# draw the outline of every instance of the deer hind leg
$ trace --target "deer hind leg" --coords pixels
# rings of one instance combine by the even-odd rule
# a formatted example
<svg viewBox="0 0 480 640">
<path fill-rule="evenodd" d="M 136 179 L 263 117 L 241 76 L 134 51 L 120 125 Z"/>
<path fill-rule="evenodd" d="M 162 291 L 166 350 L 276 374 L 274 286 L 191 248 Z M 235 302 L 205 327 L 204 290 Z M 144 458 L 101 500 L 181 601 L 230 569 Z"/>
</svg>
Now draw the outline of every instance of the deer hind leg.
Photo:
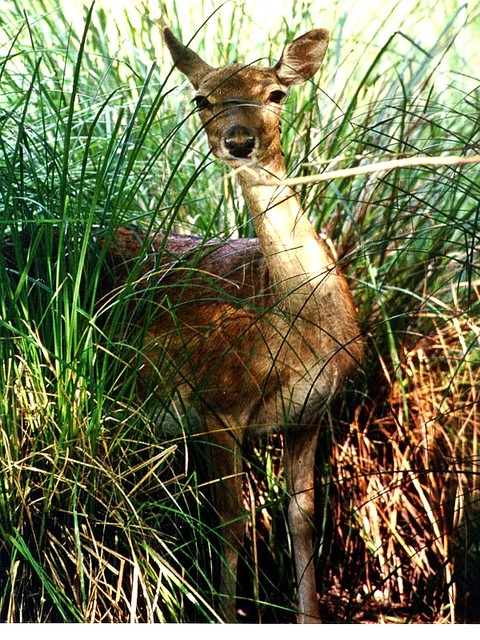
<svg viewBox="0 0 480 640">
<path fill-rule="evenodd" d="M 298 594 L 298 606 L 299 612 L 296 620 L 300 623 L 316 623 L 320 622 L 313 558 L 313 549 L 312 542 L 314 507 L 314 474 L 315 456 L 318 438 L 318 428 L 307 429 L 293 426 L 285 435 L 285 471 L 288 491 L 290 498 L 288 510 L 288 521 L 294 552 Z"/>
<path fill-rule="evenodd" d="M 214 491 L 215 505 L 218 515 L 220 527 L 220 535 L 223 541 L 223 558 L 220 571 L 220 592 L 222 599 L 221 609 L 226 622 L 236 622 L 236 609 L 235 605 L 238 555 L 243 543 L 245 528 L 245 512 L 242 496 L 242 462 L 241 435 L 230 429 L 216 417 L 207 419 L 209 445 L 209 454 L 212 465 L 210 474 L 214 482 Z"/>
</svg>

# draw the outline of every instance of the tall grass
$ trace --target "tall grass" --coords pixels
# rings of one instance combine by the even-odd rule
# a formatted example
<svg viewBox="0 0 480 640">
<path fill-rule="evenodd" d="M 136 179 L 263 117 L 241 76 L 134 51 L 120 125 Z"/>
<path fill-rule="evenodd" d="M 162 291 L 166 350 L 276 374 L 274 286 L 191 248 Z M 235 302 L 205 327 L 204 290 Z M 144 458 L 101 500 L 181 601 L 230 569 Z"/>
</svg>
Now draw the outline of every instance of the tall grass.
<svg viewBox="0 0 480 640">
<path fill-rule="evenodd" d="M 209 488 L 189 461 L 197 453 L 194 437 L 160 435 L 151 402 L 142 403 L 135 393 L 136 363 L 142 337 L 117 330 L 129 324 L 125 302 L 133 292 L 126 287 L 109 306 L 99 306 L 105 257 L 99 240 L 123 223 L 153 230 L 193 232 L 207 237 L 251 234 L 248 213 L 233 182 L 210 157 L 185 86 L 165 56 L 158 35 L 157 18 L 182 27 L 185 41 L 198 31 L 193 46 L 212 63 L 277 55 L 286 37 L 324 24 L 332 29 L 330 53 L 318 86 L 313 82 L 289 96 L 282 129 L 288 165 L 295 176 L 395 157 L 478 153 L 480 103 L 475 44 L 480 28 L 477 9 L 456 3 L 412 2 L 407 13 L 400 3 L 362 20 L 341 0 L 324 9 L 316 3 L 289 4 L 268 35 L 258 39 L 259 25 L 241 3 L 226 3 L 213 16 L 207 3 L 190 12 L 181 1 L 110 15 L 99 3 L 74 14 L 48 0 L 35 0 L 26 8 L 16 2 L 1 2 L 0 195 L 0 240 L 6 243 L 0 262 L 0 560 L 0 617 L 6 621 L 218 621 L 215 581 L 219 535 L 208 510 Z M 363 374 L 333 408 L 319 449 L 317 517 L 318 581 L 324 619 L 339 621 L 478 621 L 478 431 L 479 247 L 480 169 L 474 165 L 435 168 L 417 167 L 304 186 L 300 196 L 319 230 L 332 240 L 355 295 L 370 351 Z M 280 436 L 253 443 L 246 467 L 245 501 L 253 511 L 239 577 L 240 605 L 246 621 L 293 621 L 295 593 L 285 518 Z"/>
</svg>

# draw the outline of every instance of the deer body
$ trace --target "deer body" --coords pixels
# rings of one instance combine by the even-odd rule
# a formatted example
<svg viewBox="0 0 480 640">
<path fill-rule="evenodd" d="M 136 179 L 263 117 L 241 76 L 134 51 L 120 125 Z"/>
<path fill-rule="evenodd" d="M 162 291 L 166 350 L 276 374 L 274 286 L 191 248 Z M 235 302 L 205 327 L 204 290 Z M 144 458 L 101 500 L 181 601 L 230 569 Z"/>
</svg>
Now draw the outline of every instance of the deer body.
<svg viewBox="0 0 480 640">
<path fill-rule="evenodd" d="M 309 221 L 293 191 L 279 183 L 286 174 L 280 144 L 281 104 L 289 87 L 311 77 L 319 67 L 327 47 L 328 32 L 314 29 L 286 47 L 276 67 L 264 68 L 236 64 L 214 70 L 165 29 L 165 40 L 177 67 L 186 74 L 197 91 L 196 102 L 213 153 L 236 169 L 255 229 L 257 238 L 208 242 L 184 236 L 142 238 L 126 229 L 119 229 L 109 252 L 117 287 L 128 279 L 129 266 L 147 244 L 147 252 L 138 280 L 138 288 L 162 282 L 158 311 L 148 326 L 140 385 L 156 384 L 159 370 L 170 364 L 174 373 L 168 384 L 188 403 L 194 403 L 209 435 L 211 460 L 221 482 L 216 483 L 216 506 L 224 529 L 226 562 L 221 575 L 221 592 L 226 595 L 225 617 L 233 621 L 237 557 L 244 531 L 242 497 L 242 442 L 246 430 L 284 430 L 286 480 L 289 494 L 289 526 L 294 548 L 298 593 L 299 622 L 319 622 L 319 614 L 312 557 L 312 535 L 314 463 L 320 416 L 362 359 L 362 346 L 355 309 L 345 280 Z M 167 286 L 170 307 L 163 303 Z"/>
</svg>

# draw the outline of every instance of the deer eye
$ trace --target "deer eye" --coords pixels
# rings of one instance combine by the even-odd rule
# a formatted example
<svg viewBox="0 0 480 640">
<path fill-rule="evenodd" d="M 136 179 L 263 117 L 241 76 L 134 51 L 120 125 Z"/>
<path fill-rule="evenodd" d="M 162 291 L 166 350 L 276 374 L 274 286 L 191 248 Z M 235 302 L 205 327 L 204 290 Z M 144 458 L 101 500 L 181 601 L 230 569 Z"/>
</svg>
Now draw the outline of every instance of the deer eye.
<svg viewBox="0 0 480 640">
<path fill-rule="evenodd" d="M 198 95 L 193 98 L 196 105 L 196 108 L 200 111 L 208 108 L 211 106 L 210 103 L 206 97 L 202 95 Z"/>
<path fill-rule="evenodd" d="M 279 104 L 283 101 L 286 96 L 286 93 L 280 90 L 275 90 L 270 93 L 269 98 L 269 102 L 273 102 L 274 103 Z"/>
</svg>

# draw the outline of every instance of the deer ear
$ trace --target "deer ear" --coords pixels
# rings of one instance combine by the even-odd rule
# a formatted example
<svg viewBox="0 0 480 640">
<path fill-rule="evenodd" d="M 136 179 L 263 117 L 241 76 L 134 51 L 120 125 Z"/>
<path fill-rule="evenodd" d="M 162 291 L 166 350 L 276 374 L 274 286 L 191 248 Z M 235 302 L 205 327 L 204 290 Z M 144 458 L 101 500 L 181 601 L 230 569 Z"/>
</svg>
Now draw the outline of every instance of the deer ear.
<svg viewBox="0 0 480 640">
<path fill-rule="evenodd" d="M 296 84 L 301 84 L 314 75 L 321 65 L 327 49 L 329 40 L 329 32 L 324 29 L 315 29 L 296 39 L 286 46 L 279 61 L 275 66 L 274 69 L 282 85 L 289 87 Z"/>
<path fill-rule="evenodd" d="M 186 75 L 195 89 L 198 89 L 204 76 L 214 69 L 206 63 L 194 52 L 179 41 L 173 34 L 170 29 L 165 28 L 163 33 L 165 42 L 169 50 L 175 65 L 180 71 Z"/>
</svg>

